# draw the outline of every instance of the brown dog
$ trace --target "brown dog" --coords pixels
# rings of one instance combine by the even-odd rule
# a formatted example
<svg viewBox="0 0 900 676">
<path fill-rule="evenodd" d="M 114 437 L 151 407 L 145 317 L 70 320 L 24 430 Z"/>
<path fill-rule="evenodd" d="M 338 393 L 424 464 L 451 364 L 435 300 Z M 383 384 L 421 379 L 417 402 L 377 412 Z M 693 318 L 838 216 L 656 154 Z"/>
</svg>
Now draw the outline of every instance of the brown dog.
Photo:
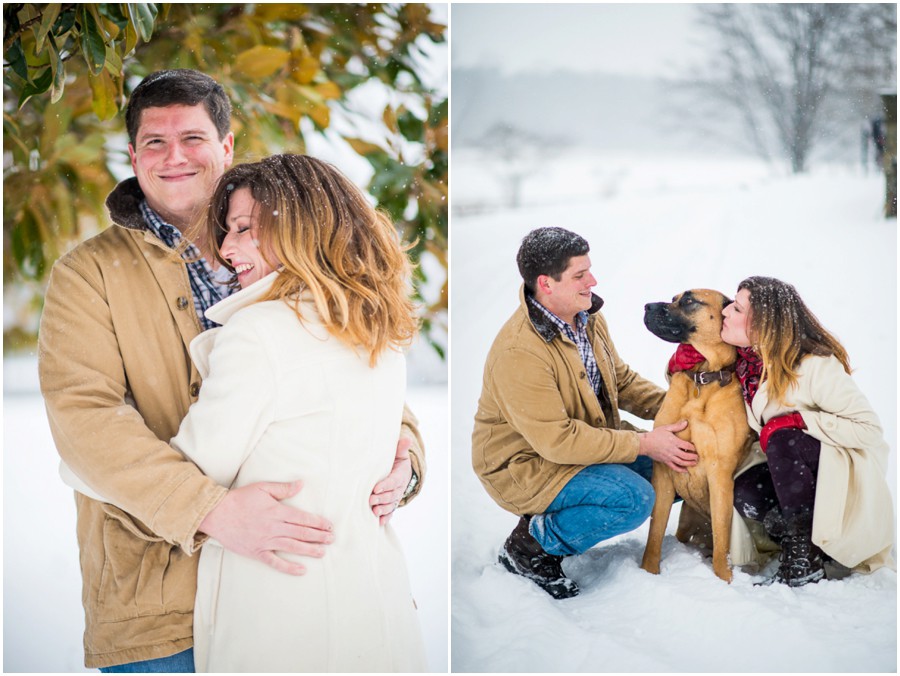
<svg viewBox="0 0 900 676">
<path fill-rule="evenodd" d="M 644 323 L 653 334 L 669 342 L 690 344 L 705 357 L 705 361 L 688 371 L 678 371 L 672 375 L 668 392 L 654 422 L 654 428 L 687 419 L 688 427 L 677 436 L 693 443 L 698 455 L 698 463 L 685 473 L 675 472 L 663 463 L 654 462 L 652 482 L 656 497 L 651 517 L 650 530 L 641 568 L 658 575 L 664 533 L 676 493 L 684 499 L 686 505 L 710 519 L 713 542 L 713 568 L 716 575 L 729 583 L 733 578 L 728 561 L 733 507 L 733 474 L 749 450 L 749 429 L 739 382 L 734 372 L 737 349 L 721 341 L 722 309 L 732 302 L 720 292 L 704 289 L 693 289 L 676 296 L 671 303 L 650 303 L 645 306 Z M 679 529 L 678 538 L 685 542 Z"/>
</svg>

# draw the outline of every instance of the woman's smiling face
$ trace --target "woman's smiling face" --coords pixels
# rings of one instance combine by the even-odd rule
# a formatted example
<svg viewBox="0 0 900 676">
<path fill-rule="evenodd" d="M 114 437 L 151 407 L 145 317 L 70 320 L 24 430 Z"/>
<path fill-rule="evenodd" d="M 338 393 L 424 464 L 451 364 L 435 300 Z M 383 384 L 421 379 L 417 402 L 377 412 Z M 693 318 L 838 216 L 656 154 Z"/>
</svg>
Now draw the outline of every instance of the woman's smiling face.
<svg viewBox="0 0 900 676">
<path fill-rule="evenodd" d="M 259 205 L 253 198 L 249 188 L 236 189 L 230 197 L 228 212 L 225 220 L 228 231 L 220 248 L 222 256 L 227 259 L 235 271 L 240 286 L 244 288 L 261 279 L 275 270 L 264 257 L 259 244 Z M 274 262 L 275 256 L 270 253 L 268 259 Z"/>
</svg>

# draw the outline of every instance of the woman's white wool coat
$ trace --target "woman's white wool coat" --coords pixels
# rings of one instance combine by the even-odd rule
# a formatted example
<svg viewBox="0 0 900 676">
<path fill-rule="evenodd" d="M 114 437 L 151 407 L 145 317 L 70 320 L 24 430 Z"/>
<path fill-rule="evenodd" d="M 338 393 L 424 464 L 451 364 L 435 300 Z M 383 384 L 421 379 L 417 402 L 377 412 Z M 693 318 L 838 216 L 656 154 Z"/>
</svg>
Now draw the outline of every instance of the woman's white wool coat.
<svg viewBox="0 0 900 676">
<path fill-rule="evenodd" d="M 813 542 L 838 562 L 858 572 L 870 572 L 885 565 L 895 567 L 891 552 L 894 545 L 893 501 L 886 479 L 889 451 L 878 417 L 852 378 L 836 357 L 806 356 L 798 366 L 798 383 L 787 392 L 784 403 L 769 399 L 767 381 L 762 383 L 747 409 L 750 426 L 758 433 L 771 418 L 796 411 L 800 413 L 807 427 L 807 433 L 821 442 L 812 534 Z M 732 560 L 737 564 L 752 561 L 753 548 L 746 528 L 738 517 L 733 521 Z M 766 459 L 756 443 L 750 456 L 738 473 Z"/>
<path fill-rule="evenodd" d="M 224 326 L 202 333 L 190 344 L 191 355 L 205 379 L 197 402 L 192 406 L 172 443 L 222 486 L 238 487 L 260 481 L 303 481 L 303 489 L 285 503 L 332 521 L 334 538 L 322 558 L 281 556 L 301 562 L 308 570 L 304 576 L 285 575 L 256 560 L 226 551 L 212 539 L 202 548 L 194 620 L 196 671 L 349 672 L 422 671 L 425 667 L 422 639 L 401 547 L 390 526 L 381 527 L 368 502 L 373 486 L 391 471 L 401 422 L 405 390 L 405 361 L 401 353 L 388 349 L 371 368 L 367 354 L 355 351 L 326 332 L 311 301 L 301 300 L 302 323 L 285 301 L 260 301 L 275 279 L 276 272 L 210 308 L 206 315 Z"/>
</svg>

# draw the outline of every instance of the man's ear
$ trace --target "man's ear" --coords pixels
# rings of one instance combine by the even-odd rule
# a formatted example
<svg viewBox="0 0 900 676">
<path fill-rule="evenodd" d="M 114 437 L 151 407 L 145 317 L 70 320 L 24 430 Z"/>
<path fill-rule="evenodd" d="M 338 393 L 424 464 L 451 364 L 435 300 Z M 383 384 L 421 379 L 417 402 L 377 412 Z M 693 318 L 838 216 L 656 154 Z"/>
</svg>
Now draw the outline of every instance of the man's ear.
<svg viewBox="0 0 900 676">
<path fill-rule="evenodd" d="M 227 169 L 232 165 L 234 158 L 234 133 L 230 131 L 222 141 L 225 149 L 224 168 Z"/>
<path fill-rule="evenodd" d="M 538 275 L 536 282 L 536 286 L 541 292 L 546 294 L 551 292 L 549 281 L 550 277 L 547 275 Z"/>
</svg>

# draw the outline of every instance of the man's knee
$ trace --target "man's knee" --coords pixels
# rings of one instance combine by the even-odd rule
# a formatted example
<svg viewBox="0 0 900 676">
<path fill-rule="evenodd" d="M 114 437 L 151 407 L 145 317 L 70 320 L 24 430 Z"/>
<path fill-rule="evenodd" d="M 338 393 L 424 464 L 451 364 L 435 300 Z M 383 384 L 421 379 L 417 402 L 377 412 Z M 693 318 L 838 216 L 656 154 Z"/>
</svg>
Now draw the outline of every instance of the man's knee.
<svg viewBox="0 0 900 676">
<path fill-rule="evenodd" d="M 642 478 L 637 477 L 629 484 L 630 499 L 629 503 L 623 502 L 622 505 L 630 517 L 630 525 L 629 530 L 636 528 L 642 524 L 650 517 L 655 500 L 655 494 L 651 484 Z"/>
</svg>

